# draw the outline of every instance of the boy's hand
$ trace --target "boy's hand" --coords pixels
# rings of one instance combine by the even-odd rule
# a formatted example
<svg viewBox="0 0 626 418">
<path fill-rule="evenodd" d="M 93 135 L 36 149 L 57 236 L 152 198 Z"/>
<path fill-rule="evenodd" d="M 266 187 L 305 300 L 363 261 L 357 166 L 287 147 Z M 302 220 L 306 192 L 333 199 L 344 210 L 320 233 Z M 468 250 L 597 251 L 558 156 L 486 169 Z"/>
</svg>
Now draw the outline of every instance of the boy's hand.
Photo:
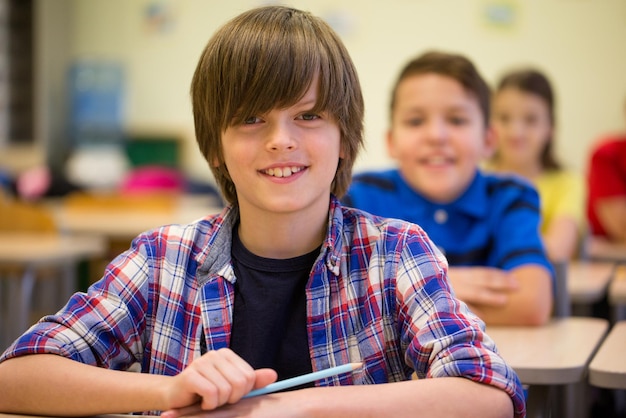
<svg viewBox="0 0 626 418">
<path fill-rule="evenodd" d="M 218 350 L 210 351 L 194 361 L 178 375 L 172 378 L 171 382 L 165 390 L 169 410 L 165 412 L 163 416 L 173 418 L 180 416 L 190 407 L 197 409 L 210 410 L 228 403 L 235 403 L 253 389 L 263 387 L 273 382 L 278 378 L 276 372 L 270 369 L 260 369 L 255 371 L 249 364 L 231 350 L 225 348 Z"/>
<path fill-rule="evenodd" d="M 512 274 L 500 269 L 488 267 L 451 267 L 449 270 L 449 280 L 457 298 L 470 305 L 475 305 L 502 306 L 506 304 L 510 293 L 519 289 L 519 282 L 514 278 Z"/>
</svg>

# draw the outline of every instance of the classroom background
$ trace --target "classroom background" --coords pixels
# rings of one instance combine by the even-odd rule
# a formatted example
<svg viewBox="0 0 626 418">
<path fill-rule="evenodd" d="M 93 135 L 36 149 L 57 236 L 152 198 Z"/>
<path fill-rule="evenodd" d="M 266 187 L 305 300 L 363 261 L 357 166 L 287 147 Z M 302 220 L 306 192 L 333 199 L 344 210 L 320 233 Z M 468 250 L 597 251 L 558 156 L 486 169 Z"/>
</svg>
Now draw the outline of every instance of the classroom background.
<svg viewBox="0 0 626 418">
<path fill-rule="evenodd" d="M 401 66 L 410 58 L 428 49 L 438 49 L 463 53 L 475 62 L 489 82 L 494 83 L 504 71 L 520 65 L 535 65 L 551 78 L 557 94 L 557 156 L 569 167 L 584 173 L 589 146 L 599 135 L 624 128 L 624 103 L 626 96 L 626 54 L 622 51 L 626 37 L 626 0 L 389 0 L 384 2 L 369 0 L 293 0 L 280 3 L 310 11 L 325 18 L 342 37 L 359 71 L 366 102 L 366 149 L 357 162 L 355 170 L 386 167 L 393 164 L 386 154 L 384 138 L 388 117 L 389 90 Z M 190 178 L 211 178 L 211 173 L 195 148 L 189 90 L 193 70 L 204 45 L 218 26 L 245 9 L 274 2 L 254 0 L 232 0 L 227 2 L 214 0 L 32 0 L 33 28 L 33 139 L 16 141 L 0 135 L 0 165 L 18 171 L 43 160 L 63 158 L 61 150 L 72 147 L 68 132 L 68 73 L 75 63 L 112 63 L 122 70 L 120 122 L 122 130 L 136 136 L 173 137 L 180 142 L 180 166 Z"/>
</svg>

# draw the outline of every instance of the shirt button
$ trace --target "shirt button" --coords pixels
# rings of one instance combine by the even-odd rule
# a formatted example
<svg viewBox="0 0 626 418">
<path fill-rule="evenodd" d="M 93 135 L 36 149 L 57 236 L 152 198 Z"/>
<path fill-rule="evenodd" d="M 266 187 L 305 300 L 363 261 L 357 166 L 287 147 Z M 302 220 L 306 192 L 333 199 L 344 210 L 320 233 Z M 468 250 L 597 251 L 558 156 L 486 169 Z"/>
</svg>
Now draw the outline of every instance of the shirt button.
<svg viewBox="0 0 626 418">
<path fill-rule="evenodd" d="M 442 224 L 446 223 L 448 219 L 448 215 L 446 211 L 443 209 L 439 209 L 435 211 L 434 215 L 434 219 L 438 224 Z"/>
</svg>

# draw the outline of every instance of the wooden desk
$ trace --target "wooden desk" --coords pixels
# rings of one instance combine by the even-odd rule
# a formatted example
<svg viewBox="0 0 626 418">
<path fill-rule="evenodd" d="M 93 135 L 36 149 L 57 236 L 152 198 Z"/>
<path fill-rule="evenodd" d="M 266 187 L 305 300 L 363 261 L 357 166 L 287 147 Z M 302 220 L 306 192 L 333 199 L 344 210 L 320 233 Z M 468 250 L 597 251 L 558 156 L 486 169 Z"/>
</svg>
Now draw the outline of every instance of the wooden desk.
<svg viewBox="0 0 626 418">
<path fill-rule="evenodd" d="M 587 365 L 609 327 L 608 321 L 596 318 L 571 317 L 554 319 L 544 326 L 531 327 L 527 326 L 493 326 L 487 327 L 487 334 L 493 338 L 500 352 L 509 365 L 517 372 L 523 384 L 529 384 L 550 385 L 575 383 L 583 379 Z"/>
<path fill-rule="evenodd" d="M 600 301 L 606 294 L 607 290 L 615 269 L 615 263 L 611 262 L 593 261 L 572 261 L 567 267 L 567 289 L 572 303 L 583 304 L 590 304 Z"/>
<path fill-rule="evenodd" d="M 78 260 L 100 255 L 105 251 L 106 247 L 105 241 L 101 238 L 93 236 L 81 236 L 54 234 L 16 233 L 0 233 L 0 279 L 4 279 L 0 284 L 7 284 L 7 297 L 3 297 L 1 307 L 6 307 L 12 318 L 5 318 L 5 332 L 0 334 L 0 350 L 4 349 L 8 344 L 28 327 L 31 308 L 32 293 L 38 269 L 49 266 L 63 269 L 60 279 L 61 297 L 66 298 L 75 290 L 76 282 L 75 267 Z"/>
<path fill-rule="evenodd" d="M 69 209 L 59 202 L 55 202 L 50 205 L 59 229 L 65 232 L 95 234 L 103 236 L 110 240 L 129 240 L 143 232 L 164 225 L 176 223 L 188 223 L 214 213 L 220 212 L 223 208 L 219 207 L 212 207 L 206 204 L 206 197 L 183 196 L 179 198 L 171 208 L 140 209 L 134 210 L 126 208 L 118 209 L 79 209 L 75 208 Z"/>
<path fill-rule="evenodd" d="M 546 326 L 528 327 L 506 326 L 495 326 L 487 327 L 487 334 L 493 338 L 502 356 L 517 373 L 522 383 L 529 386 L 528 417 L 548 416 L 550 410 L 561 412 L 565 416 L 582 416 L 584 404 L 580 383 L 585 381 L 588 364 L 605 334 L 609 325 L 607 320 L 595 318 L 573 317 L 553 318 Z M 557 403 L 550 403 L 551 392 L 562 390 L 558 385 L 568 385 Z"/>
<path fill-rule="evenodd" d="M 592 260 L 607 261 L 626 263 L 626 245 L 612 243 L 603 238 L 591 236 L 586 239 L 584 252 L 587 257 Z"/>
<path fill-rule="evenodd" d="M 626 321 L 620 321 L 614 325 L 607 337 L 602 343 L 598 351 L 591 362 L 589 368 L 589 381 L 592 385 L 600 387 L 618 389 L 626 389 Z"/>
</svg>

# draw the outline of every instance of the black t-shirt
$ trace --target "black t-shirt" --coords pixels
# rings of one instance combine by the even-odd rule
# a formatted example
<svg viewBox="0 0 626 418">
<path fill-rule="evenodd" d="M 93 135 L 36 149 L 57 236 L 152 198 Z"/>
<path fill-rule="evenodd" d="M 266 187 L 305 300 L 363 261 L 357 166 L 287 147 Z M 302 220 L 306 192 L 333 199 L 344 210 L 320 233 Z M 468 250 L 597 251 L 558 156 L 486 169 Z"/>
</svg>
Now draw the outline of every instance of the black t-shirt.
<svg viewBox="0 0 626 418">
<path fill-rule="evenodd" d="M 289 259 L 272 259 L 257 256 L 247 250 L 240 241 L 236 226 L 233 230 L 232 257 L 236 277 L 233 320 L 230 348 L 249 363 L 255 369 L 268 367 L 277 371 L 279 380 L 311 372 L 312 368 L 308 342 L 306 314 L 306 297 L 305 290 L 311 269 L 320 252 L 319 248 L 307 254 Z"/>
</svg>

